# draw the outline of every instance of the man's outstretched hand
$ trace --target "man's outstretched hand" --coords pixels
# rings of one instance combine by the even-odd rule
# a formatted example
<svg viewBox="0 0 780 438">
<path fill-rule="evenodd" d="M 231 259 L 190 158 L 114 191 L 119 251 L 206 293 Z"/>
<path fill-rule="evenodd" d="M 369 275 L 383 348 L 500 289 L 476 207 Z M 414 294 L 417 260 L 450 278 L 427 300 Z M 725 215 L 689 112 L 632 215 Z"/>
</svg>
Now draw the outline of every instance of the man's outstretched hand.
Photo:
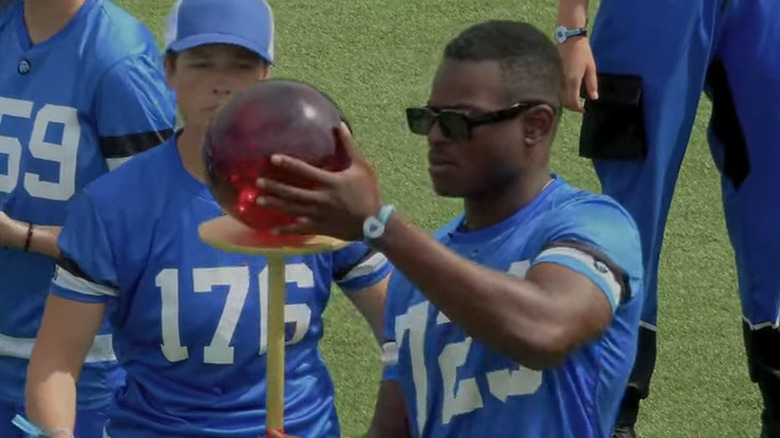
<svg viewBox="0 0 780 438">
<path fill-rule="evenodd" d="M 272 164 L 298 180 L 303 180 L 313 184 L 314 189 L 305 189 L 262 178 L 258 179 L 257 186 L 267 194 L 257 198 L 258 204 L 279 210 L 298 219 L 295 224 L 276 229 L 275 232 L 281 234 L 322 234 L 348 241 L 363 240 L 363 223 L 365 219 L 378 213 L 382 206 L 375 171 L 357 152 L 352 138 L 346 125 L 342 124 L 335 134 L 337 146 L 350 158 L 352 164 L 346 170 L 335 172 L 320 169 L 295 158 L 284 155 L 274 155 L 271 159 Z"/>
</svg>

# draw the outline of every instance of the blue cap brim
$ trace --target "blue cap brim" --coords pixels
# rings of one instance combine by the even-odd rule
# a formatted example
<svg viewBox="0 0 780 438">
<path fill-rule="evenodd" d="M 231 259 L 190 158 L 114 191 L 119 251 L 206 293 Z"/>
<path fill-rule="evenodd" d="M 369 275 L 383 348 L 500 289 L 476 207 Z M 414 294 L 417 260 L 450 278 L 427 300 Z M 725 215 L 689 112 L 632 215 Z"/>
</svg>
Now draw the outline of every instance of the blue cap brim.
<svg viewBox="0 0 780 438">
<path fill-rule="evenodd" d="M 258 55 L 266 62 L 271 65 L 275 64 L 269 54 L 246 39 L 233 35 L 214 33 L 216 34 L 201 34 L 183 38 L 173 42 L 169 45 L 168 49 L 175 52 L 180 52 L 192 49 L 200 46 L 212 44 L 229 44 L 242 47 Z"/>
</svg>

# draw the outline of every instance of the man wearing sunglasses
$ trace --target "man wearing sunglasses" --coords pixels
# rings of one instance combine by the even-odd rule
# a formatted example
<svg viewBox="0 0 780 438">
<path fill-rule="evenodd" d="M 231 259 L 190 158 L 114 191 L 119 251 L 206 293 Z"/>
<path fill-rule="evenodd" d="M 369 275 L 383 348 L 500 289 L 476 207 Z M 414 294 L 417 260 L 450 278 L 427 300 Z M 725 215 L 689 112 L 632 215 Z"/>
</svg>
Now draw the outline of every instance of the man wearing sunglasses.
<svg viewBox="0 0 780 438">
<path fill-rule="evenodd" d="M 631 217 L 612 199 L 576 189 L 549 171 L 549 152 L 557 128 L 562 69 L 555 47 L 540 31 L 525 23 L 494 21 L 471 26 L 447 45 L 426 106 L 406 110 L 410 130 L 428 137 L 430 175 L 437 194 L 464 199 L 464 212 L 431 237 L 382 204 L 373 170 L 356 152 L 348 131 L 342 127 L 337 138 L 354 162 L 348 170 L 337 173 L 326 172 L 289 157 L 272 157 L 272 163 L 313 183 L 312 191 L 267 180 L 257 182 L 271 194 L 257 201 L 300 217 L 300 221 L 279 233 L 321 233 L 349 240 L 363 239 L 386 254 L 398 270 L 389 285 L 384 352 L 385 369 L 370 437 L 423 437 L 608 438 L 635 356 L 642 292 L 642 263 L 638 232 Z"/>
</svg>

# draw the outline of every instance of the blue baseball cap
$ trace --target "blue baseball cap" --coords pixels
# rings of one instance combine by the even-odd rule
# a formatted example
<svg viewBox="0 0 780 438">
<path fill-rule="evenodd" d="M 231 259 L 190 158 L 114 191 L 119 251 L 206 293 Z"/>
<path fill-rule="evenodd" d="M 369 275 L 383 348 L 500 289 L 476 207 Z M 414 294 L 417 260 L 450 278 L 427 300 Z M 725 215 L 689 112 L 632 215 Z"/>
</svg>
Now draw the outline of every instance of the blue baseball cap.
<svg viewBox="0 0 780 438">
<path fill-rule="evenodd" d="M 274 61 L 274 28 L 272 11 L 265 0 L 177 0 L 169 17 L 165 34 L 167 49 L 177 53 L 199 46 L 209 44 L 231 44 L 245 48 L 257 54 L 271 65 Z"/>
</svg>

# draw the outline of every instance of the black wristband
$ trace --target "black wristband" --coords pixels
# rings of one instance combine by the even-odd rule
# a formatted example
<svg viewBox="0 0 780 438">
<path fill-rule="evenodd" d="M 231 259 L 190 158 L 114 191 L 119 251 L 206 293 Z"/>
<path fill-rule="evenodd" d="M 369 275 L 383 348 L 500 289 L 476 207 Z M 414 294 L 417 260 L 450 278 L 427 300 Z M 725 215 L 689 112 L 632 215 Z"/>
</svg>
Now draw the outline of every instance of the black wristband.
<svg viewBox="0 0 780 438">
<path fill-rule="evenodd" d="M 33 233 L 34 226 L 32 223 L 28 223 L 27 233 L 25 243 L 23 249 L 24 252 L 28 252 L 31 244 Z"/>
</svg>

